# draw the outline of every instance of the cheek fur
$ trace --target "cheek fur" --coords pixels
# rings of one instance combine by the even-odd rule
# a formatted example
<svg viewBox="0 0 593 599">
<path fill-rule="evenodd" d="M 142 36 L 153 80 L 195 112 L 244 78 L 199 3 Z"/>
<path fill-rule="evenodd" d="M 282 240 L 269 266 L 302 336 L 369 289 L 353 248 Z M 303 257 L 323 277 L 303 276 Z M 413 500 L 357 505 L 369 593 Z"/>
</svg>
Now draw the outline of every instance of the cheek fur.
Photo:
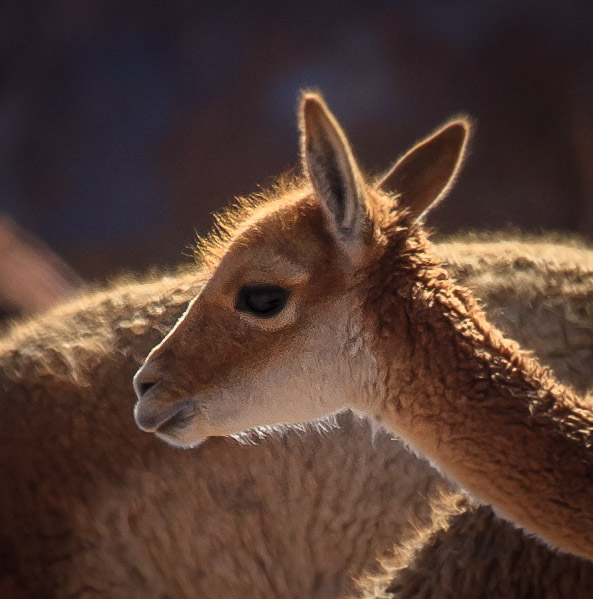
<svg viewBox="0 0 593 599">
<path fill-rule="evenodd" d="M 350 318 L 331 316 L 340 313 L 330 309 L 327 314 L 323 325 L 309 328 L 293 338 L 283 336 L 282 352 L 262 358 L 250 353 L 249 369 L 238 367 L 224 379 L 219 379 L 216 385 L 196 395 L 208 427 L 216 430 L 216 434 L 229 434 L 260 425 L 270 425 L 284 423 L 295 423 L 321 417 L 347 407 L 354 407 L 368 395 L 369 386 L 367 381 L 376 368 L 369 347 L 361 337 L 360 326 Z"/>
</svg>

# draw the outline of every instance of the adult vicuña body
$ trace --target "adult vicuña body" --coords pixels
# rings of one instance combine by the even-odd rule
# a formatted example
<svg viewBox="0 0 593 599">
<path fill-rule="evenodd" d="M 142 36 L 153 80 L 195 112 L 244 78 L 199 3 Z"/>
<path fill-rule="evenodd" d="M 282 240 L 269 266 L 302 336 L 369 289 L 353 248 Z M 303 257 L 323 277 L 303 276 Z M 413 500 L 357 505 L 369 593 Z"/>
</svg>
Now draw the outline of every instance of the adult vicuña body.
<svg viewBox="0 0 593 599">
<path fill-rule="evenodd" d="M 417 590 L 419 578 L 428 596 L 457 597 L 456 589 L 507 599 L 522 588 L 559 589 L 577 598 L 574 586 L 593 586 L 593 566 L 566 558 L 530 539 L 505 533 L 505 524 L 473 509 L 451 517 L 469 519 L 480 534 L 463 540 L 468 552 L 459 560 L 459 536 L 440 529 L 442 517 L 435 522 L 436 541 L 427 540 L 419 558 L 410 558 L 409 542 L 425 524 L 430 511 L 428 496 L 444 483 L 436 473 L 379 430 L 372 441 L 367 422 L 344 415 L 337 430 L 278 431 L 245 448 L 228 439 L 212 439 L 196 451 L 176 451 L 135 429 L 129 417 L 134 397 L 128 381 L 147 352 L 170 328 L 203 282 L 200 267 L 146 281 L 121 281 L 112 288 L 87 294 L 31 321 L 17 324 L 0 341 L 0 554 L 0 597 L 68 597 L 84 591 L 116 599 L 168 595 L 176 597 L 320 597 L 341 596 L 355 577 L 374 563 L 375 555 L 398 543 L 397 565 L 408 567 L 397 577 L 404 593 Z M 434 248 L 453 273 L 487 302 L 489 316 L 580 389 L 593 386 L 593 252 L 571 241 L 543 238 L 503 239 L 499 236 L 455 238 Z M 525 559 L 518 561 L 518 544 L 532 565 L 528 572 Z M 518 564 L 515 576 L 506 568 L 509 561 Z"/>
<path fill-rule="evenodd" d="M 154 350 L 134 379 L 138 396 L 136 419 L 139 426 L 175 443 L 190 445 L 210 435 L 224 435 L 259 424 L 308 420 L 348 406 L 379 418 L 475 495 L 493 504 L 503 515 L 557 547 L 593 558 L 593 413 L 589 404 L 553 378 L 544 368 L 490 326 L 468 292 L 454 283 L 434 256 L 422 230 L 421 218 L 448 190 L 462 161 L 468 130 L 465 120 L 455 120 L 407 153 L 387 176 L 398 197 L 365 184 L 342 130 L 318 95 L 306 94 L 301 105 L 302 148 L 307 181 L 251 211 L 212 261 L 212 276 L 170 335 Z"/>
</svg>

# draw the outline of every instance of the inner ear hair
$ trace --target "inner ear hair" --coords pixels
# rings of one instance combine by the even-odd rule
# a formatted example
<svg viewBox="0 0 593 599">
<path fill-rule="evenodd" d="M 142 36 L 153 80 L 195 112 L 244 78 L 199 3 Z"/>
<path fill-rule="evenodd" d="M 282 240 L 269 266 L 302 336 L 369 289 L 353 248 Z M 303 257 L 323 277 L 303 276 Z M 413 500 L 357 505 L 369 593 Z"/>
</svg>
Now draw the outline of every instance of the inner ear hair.
<svg viewBox="0 0 593 599">
<path fill-rule="evenodd" d="M 303 167 L 323 208 L 334 231 L 342 241 L 355 240 L 360 234 L 365 213 L 362 178 L 345 134 L 320 95 L 312 92 L 305 92 L 302 97 L 300 115 L 301 136 Z"/>
</svg>

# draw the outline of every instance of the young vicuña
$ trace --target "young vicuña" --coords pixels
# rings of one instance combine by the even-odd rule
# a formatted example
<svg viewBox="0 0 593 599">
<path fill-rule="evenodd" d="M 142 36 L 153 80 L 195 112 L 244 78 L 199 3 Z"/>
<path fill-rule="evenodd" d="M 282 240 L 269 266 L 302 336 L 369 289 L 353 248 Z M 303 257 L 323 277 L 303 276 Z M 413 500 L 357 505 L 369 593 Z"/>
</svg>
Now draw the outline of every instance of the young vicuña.
<svg viewBox="0 0 593 599">
<path fill-rule="evenodd" d="M 422 219 L 450 187 L 462 163 L 469 127 L 465 119 L 454 120 L 408 152 L 377 185 L 365 183 L 341 128 L 318 94 L 304 94 L 300 111 L 305 179 L 299 184 L 280 186 L 278 192 L 252 208 L 245 206 L 228 235 L 204 248 L 211 270 L 210 278 L 171 333 L 153 350 L 134 379 L 139 399 L 134 412 L 138 426 L 178 445 L 194 445 L 210 435 L 225 435 L 262 424 L 309 420 L 349 407 L 380 420 L 474 495 L 492 504 L 501 514 L 555 546 L 579 555 L 593 557 L 593 412 L 589 403 L 560 383 L 536 361 L 489 324 L 470 293 L 453 281 L 435 256 L 423 230 Z"/>
</svg>

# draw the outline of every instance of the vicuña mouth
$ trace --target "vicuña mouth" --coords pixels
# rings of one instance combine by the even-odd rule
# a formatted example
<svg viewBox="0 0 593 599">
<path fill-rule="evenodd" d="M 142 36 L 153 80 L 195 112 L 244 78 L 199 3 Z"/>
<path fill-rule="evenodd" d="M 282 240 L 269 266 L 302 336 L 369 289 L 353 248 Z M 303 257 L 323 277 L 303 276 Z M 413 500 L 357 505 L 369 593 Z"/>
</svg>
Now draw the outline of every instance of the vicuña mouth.
<svg viewBox="0 0 593 599">
<path fill-rule="evenodd" d="M 155 432 L 164 435 L 170 435 L 175 436 L 176 433 L 186 428 L 193 418 L 195 414 L 195 403 L 192 397 L 178 403 L 176 407 L 179 408 L 171 416 L 157 427 Z"/>
<path fill-rule="evenodd" d="M 144 398 L 138 401 L 134 411 L 135 420 L 140 429 L 146 432 L 167 434 L 180 430 L 186 426 L 193 417 L 195 413 L 195 403 L 194 398 L 190 397 L 183 400 L 164 407 Z"/>
</svg>

